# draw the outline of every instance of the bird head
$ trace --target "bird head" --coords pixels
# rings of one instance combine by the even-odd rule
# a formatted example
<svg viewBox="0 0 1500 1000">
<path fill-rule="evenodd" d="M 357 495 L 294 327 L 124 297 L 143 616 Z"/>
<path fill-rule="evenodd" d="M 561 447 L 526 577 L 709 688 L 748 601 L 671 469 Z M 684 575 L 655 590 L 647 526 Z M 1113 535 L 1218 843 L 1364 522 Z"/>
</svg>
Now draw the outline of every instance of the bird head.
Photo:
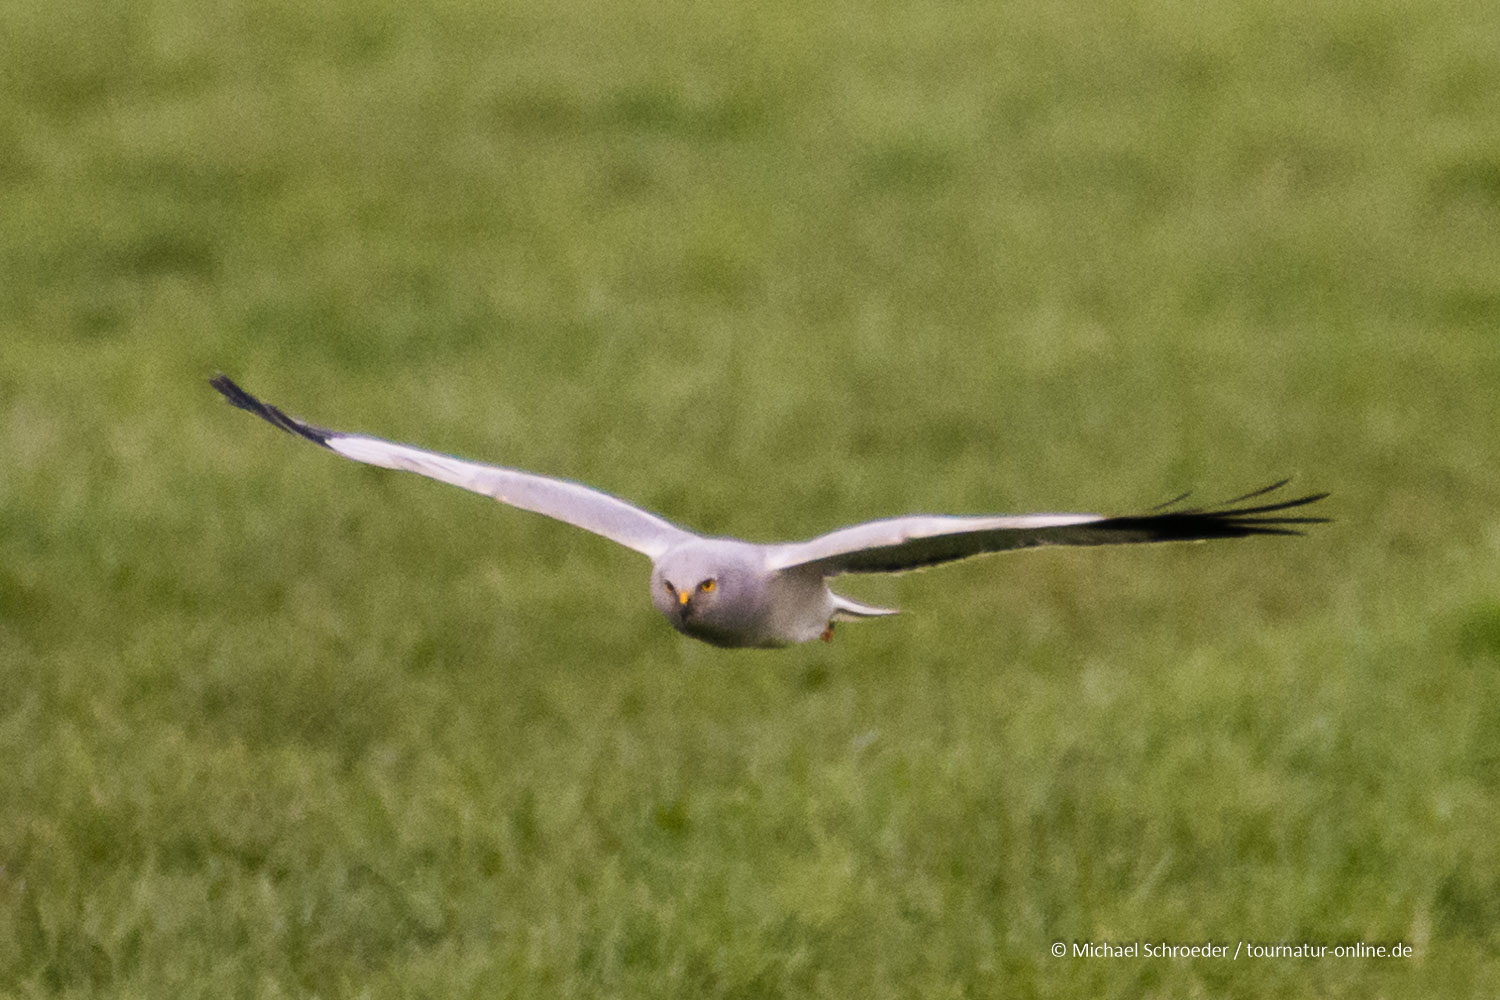
<svg viewBox="0 0 1500 1000">
<path fill-rule="evenodd" d="M 653 603 L 675 628 L 688 634 L 714 642 L 714 634 L 733 634 L 758 612 L 760 604 L 754 567 L 745 564 L 722 545 L 688 545 L 663 555 L 653 569 L 651 584 Z"/>
<path fill-rule="evenodd" d="M 675 623 L 707 613 L 717 602 L 722 592 L 721 579 L 724 573 L 705 552 L 670 553 L 654 568 L 652 583 L 653 601 L 660 611 Z"/>
</svg>

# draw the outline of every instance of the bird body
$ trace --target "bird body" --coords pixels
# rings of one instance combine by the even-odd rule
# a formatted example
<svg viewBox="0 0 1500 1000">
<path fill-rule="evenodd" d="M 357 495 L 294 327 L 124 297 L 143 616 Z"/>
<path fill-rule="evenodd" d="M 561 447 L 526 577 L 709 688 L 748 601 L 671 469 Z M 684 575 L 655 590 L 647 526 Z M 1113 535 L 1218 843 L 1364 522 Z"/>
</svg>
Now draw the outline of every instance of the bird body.
<svg viewBox="0 0 1500 1000">
<path fill-rule="evenodd" d="M 777 647 L 829 636 L 831 622 L 896 614 L 896 610 L 868 607 L 831 592 L 823 573 L 809 566 L 777 570 L 771 565 L 777 548 L 728 538 L 695 538 L 666 551 L 653 565 L 651 587 L 653 603 L 676 629 L 694 638 L 723 647 Z"/>
<path fill-rule="evenodd" d="M 984 516 L 911 515 L 856 524 L 801 542 L 766 544 L 697 535 L 645 510 L 582 484 L 499 466 L 481 464 L 369 436 L 332 431 L 307 424 L 254 397 L 221 374 L 210 382 L 229 402 L 286 431 L 357 462 L 424 475 L 583 528 L 646 555 L 653 562 L 650 582 L 652 602 L 674 628 L 686 635 L 722 647 L 778 647 L 831 637 L 833 622 L 892 615 L 894 610 L 867 606 L 833 593 L 827 580 L 844 573 L 903 572 L 988 553 L 1048 545 L 1094 545 L 1299 534 L 1299 527 L 1328 519 L 1287 513 L 1325 498 L 1321 493 L 1275 502 L 1244 505 L 1286 485 L 1282 481 L 1211 508 L 1180 508 L 1181 497 L 1145 514 L 1120 517 L 1073 513 Z"/>
</svg>

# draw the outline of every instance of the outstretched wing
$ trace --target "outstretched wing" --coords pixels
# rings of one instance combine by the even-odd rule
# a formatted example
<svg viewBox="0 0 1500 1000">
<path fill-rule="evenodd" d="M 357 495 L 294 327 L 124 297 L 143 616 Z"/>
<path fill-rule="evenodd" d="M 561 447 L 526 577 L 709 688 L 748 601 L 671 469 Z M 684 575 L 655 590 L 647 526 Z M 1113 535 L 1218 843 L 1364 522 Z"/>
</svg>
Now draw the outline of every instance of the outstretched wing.
<svg viewBox="0 0 1500 1000">
<path fill-rule="evenodd" d="M 612 496 L 571 481 L 555 479 L 508 468 L 475 463 L 368 436 L 338 432 L 311 426 L 252 396 L 223 374 L 209 381 L 233 405 L 257 415 L 285 431 L 301 437 L 352 460 L 381 467 L 412 472 L 483 494 L 506 504 L 554 518 L 602 536 L 654 559 L 673 545 L 696 536 L 651 513 Z"/>
<path fill-rule="evenodd" d="M 1327 497 L 1325 492 L 1283 501 L 1245 506 L 1244 502 L 1284 487 L 1286 480 L 1207 509 L 1170 509 L 1186 495 L 1142 515 L 1113 517 L 1090 514 L 1046 514 L 983 517 L 909 516 L 869 522 L 844 528 L 807 541 L 774 547 L 770 560 L 772 569 L 813 566 L 827 576 L 848 573 L 903 572 L 982 554 L 1048 545 L 1082 546 L 1300 534 L 1299 526 L 1327 522 L 1327 518 L 1287 514 Z"/>
</svg>

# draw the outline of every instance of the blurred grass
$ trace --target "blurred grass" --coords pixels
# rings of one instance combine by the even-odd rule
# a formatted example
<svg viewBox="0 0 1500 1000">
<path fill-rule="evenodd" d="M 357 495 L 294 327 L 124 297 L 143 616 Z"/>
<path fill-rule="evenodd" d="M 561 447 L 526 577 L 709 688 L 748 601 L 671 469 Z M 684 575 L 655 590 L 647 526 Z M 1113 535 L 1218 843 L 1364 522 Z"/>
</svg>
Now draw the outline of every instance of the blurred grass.
<svg viewBox="0 0 1500 1000">
<path fill-rule="evenodd" d="M 1262 1 L 1220 8 L 1175 2 L 702 4 L 88 3 L 0 5 L 0 993 L 79 996 L 1364 996 L 1493 994 L 1500 985 L 1500 735 L 1500 348 L 1500 17 L 1493 5 Z M 1338 523 L 1301 542 L 1025 555 L 846 588 L 909 613 L 778 655 L 723 653 L 680 639 L 649 608 L 639 558 L 577 532 L 436 485 L 334 462 L 224 408 L 203 380 L 218 369 L 309 419 L 596 483 L 699 529 L 774 540 L 893 512 L 1135 508 L 1191 487 L 1224 496 L 1284 473 L 1333 492 Z M 1052 940 L 1408 942 L 1413 960 L 1055 961 Z"/>
</svg>

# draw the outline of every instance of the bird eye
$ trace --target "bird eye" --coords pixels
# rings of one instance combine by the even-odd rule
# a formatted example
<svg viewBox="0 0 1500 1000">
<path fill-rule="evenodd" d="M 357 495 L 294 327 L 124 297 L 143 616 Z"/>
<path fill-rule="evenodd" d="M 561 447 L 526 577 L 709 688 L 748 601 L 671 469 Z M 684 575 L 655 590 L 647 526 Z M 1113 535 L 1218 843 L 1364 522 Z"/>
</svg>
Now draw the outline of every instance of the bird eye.
<svg viewBox="0 0 1500 1000">
<path fill-rule="evenodd" d="M 677 592 L 673 584 L 669 581 L 664 580 L 663 582 L 665 589 L 670 595 L 675 596 Z"/>
<path fill-rule="evenodd" d="M 712 592 L 716 587 L 716 581 L 711 578 L 700 583 L 700 589 L 704 592 Z"/>
</svg>

